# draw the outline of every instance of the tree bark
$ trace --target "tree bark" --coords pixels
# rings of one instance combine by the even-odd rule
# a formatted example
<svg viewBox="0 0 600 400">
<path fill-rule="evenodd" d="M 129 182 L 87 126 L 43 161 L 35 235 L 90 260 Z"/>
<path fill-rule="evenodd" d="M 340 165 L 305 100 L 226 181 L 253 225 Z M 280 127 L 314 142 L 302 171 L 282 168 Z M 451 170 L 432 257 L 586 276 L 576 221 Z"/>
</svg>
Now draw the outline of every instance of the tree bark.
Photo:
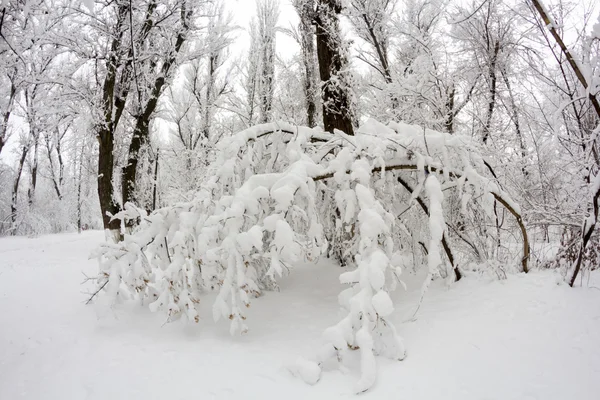
<svg viewBox="0 0 600 400">
<path fill-rule="evenodd" d="M 82 143 L 79 160 L 78 172 L 77 195 L 77 223 L 78 233 L 81 233 L 82 227 L 82 204 L 81 200 L 82 188 L 82 181 L 83 159 L 83 153 L 84 155 L 83 147 L 84 147 Z"/>
<path fill-rule="evenodd" d="M 582 263 L 586 248 L 592 237 L 594 230 L 596 223 L 597 225 L 599 215 L 600 189 L 600 185 L 595 192 L 592 197 L 592 217 L 586 220 L 583 227 L 582 236 L 582 241 L 576 263 L 574 271 L 569 283 L 570 286 L 573 287 L 577 276 L 581 268 Z M 591 220 L 591 224 L 587 221 Z"/>
<path fill-rule="evenodd" d="M 38 166 L 38 145 L 39 147 L 38 133 L 34 133 L 33 155 L 33 159 L 31 163 L 31 180 L 30 185 L 28 189 L 28 199 L 29 207 L 33 205 L 35 198 L 35 192 L 37 184 Z"/>
<path fill-rule="evenodd" d="M 7 107 L 2 116 L 2 120 L 0 122 L 0 154 L 8 139 L 8 124 L 10 117 L 12 109 L 12 105 L 16 94 L 16 86 L 11 78 L 11 84 L 7 106 Z M 4 8 L 3 10 L 3 16 L 4 14 Z"/>
<path fill-rule="evenodd" d="M 496 101 L 496 91 L 497 81 L 496 68 L 497 60 L 500 48 L 500 42 L 496 40 L 494 47 L 493 53 L 491 57 L 488 73 L 489 77 L 489 86 L 490 84 L 489 93 L 488 107 L 483 133 L 483 143 L 486 144 L 489 137 L 490 133 L 491 124 Z"/>
<path fill-rule="evenodd" d="M 157 192 L 158 182 L 159 160 L 159 147 L 158 149 L 157 147 L 156 152 L 154 171 L 153 187 L 152 204 L 152 209 L 148 211 L 152 211 L 156 210 L 157 206 Z"/>
<path fill-rule="evenodd" d="M 300 35 L 300 44 L 304 69 L 304 90 L 307 120 L 307 124 L 310 128 L 317 126 L 316 116 L 317 112 L 316 95 L 317 86 L 316 81 L 316 68 L 315 61 L 316 59 L 314 37 L 314 30 L 312 22 L 314 13 L 312 1 L 302 0 L 294 4 L 300 17 L 300 23 L 299 27 Z"/>
<path fill-rule="evenodd" d="M 456 89 L 453 83 L 450 88 L 447 94 L 446 105 L 446 112 L 445 129 L 447 133 L 454 134 L 454 108 Z"/>
<path fill-rule="evenodd" d="M 342 8 L 340 0 L 318 0 L 315 19 L 316 29 L 317 54 L 319 65 L 319 70 L 322 86 L 323 120 L 325 131 L 333 133 L 336 128 L 350 135 L 354 134 L 352 102 L 351 93 L 347 76 L 348 64 L 343 46 L 339 24 L 339 16 Z"/>
<path fill-rule="evenodd" d="M 128 89 L 117 85 L 117 75 L 120 65 L 117 53 L 123 39 L 124 30 L 123 25 L 127 12 L 127 6 L 123 3 L 118 6 L 116 24 L 107 63 L 107 70 L 102 89 L 102 121 L 96 125 L 97 138 L 99 143 L 98 170 L 98 180 L 97 191 L 105 230 L 110 232 L 112 239 L 116 241 L 120 238 L 120 221 L 112 218 L 119 211 L 119 207 L 114 198 L 113 178 L 114 170 L 114 134 L 123 111 L 128 93 Z"/>
<path fill-rule="evenodd" d="M 11 202 L 11 223 L 12 221 L 11 233 L 13 236 L 16 232 L 17 225 L 16 227 L 18 204 L 18 192 L 20 181 L 21 176 L 30 146 L 27 145 L 22 147 L 21 157 L 20 157 L 17 171 L 13 185 L 12 191 Z"/>
</svg>

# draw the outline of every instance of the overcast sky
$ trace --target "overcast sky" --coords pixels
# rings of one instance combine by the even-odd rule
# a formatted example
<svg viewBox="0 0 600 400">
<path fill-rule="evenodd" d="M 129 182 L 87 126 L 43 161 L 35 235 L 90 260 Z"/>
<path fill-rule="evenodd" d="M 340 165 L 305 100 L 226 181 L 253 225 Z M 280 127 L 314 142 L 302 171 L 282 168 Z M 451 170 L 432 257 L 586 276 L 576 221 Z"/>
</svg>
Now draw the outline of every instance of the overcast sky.
<svg viewBox="0 0 600 400">
<path fill-rule="evenodd" d="M 256 0 L 225 0 L 227 8 L 232 13 L 235 23 L 243 29 L 237 33 L 238 39 L 233 45 L 232 53 L 242 53 L 247 50 L 249 43 L 249 39 L 247 31 L 250 21 L 256 14 Z M 280 0 L 280 14 L 278 27 L 287 29 L 298 24 L 298 17 L 290 0 Z M 286 59 L 299 51 L 298 46 L 294 40 L 282 32 L 278 32 L 276 39 L 277 52 L 280 57 Z"/>
</svg>

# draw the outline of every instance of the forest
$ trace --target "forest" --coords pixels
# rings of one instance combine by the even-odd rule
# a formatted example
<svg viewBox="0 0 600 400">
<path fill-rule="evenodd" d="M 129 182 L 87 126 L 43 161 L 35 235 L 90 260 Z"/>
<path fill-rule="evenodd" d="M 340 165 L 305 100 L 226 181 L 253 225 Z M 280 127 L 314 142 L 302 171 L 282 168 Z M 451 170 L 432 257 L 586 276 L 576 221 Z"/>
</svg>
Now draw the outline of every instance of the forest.
<svg viewBox="0 0 600 400">
<path fill-rule="evenodd" d="M 482 274 L 501 281 L 515 275 L 551 270 L 565 286 L 582 286 L 600 266 L 600 6 L 595 0 L 192 0 L 0 0 L 0 236 L 30 236 L 103 229 L 105 239 L 92 252 L 98 271 L 85 275 L 86 303 L 106 302 L 111 308 L 132 300 L 161 315 L 166 324 L 180 319 L 206 325 L 201 304 L 210 300 L 210 319 L 227 321 L 231 335 L 247 334 L 254 327 L 247 311 L 256 300 L 284 289 L 279 284 L 300 263 L 332 262 L 338 267 L 341 315 L 330 323 L 314 356 L 298 359 L 291 372 L 312 385 L 320 380 L 328 364 L 356 351 L 360 358 L 354 392 L 366 392 L 376 383 L 376 355 L 403 361 L 408 351 L 393 318 L 396 303 L 391 293 L 406 287 L 405 276 L 422 273 L 414 319 L 431 285 L 441 281 L 449 286 Z M 236 12 L 242 2 L 252 4 L 247 26 L 242 26 Z"/>
</svg>

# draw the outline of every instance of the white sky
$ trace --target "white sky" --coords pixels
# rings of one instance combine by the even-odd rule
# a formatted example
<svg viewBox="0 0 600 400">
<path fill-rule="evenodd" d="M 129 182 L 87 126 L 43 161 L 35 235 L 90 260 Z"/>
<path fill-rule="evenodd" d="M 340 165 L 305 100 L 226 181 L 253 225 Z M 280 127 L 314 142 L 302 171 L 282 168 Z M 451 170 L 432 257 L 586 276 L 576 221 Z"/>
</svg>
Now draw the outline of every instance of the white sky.
<svg viewBox="0 0 600 400">
<path fill-rule="evenodd" d="M 256 15 L 256 0 L 224 0 L 226 8 L 231 14 L 235 25 L 239 26 L 240 29 L 236 32 L 236 39 L 231 46 L 231 54 L 243 56 L 247 54 L 249 45 L 248 29 L 250 20 Z M 292 4 L 292 0 L 279 0 L 280 12 L 278 27 L 288 29 L 297 26 L 298 22 L 298 17 Z M 278 56 L 285 60 L 287 60 L 299 51 L 298 43 L 283 32 L 278 32 L 276 39 L 276 48 Z M 14 150 L 18 136 L 18 132 L 15 132 L 4 149 L 0 158 L 4 161 L 10 163 L 15 157 L 12 150 Z M 578 10 L 582 13 L 590 8 L 594 8 L 594 0 L 575 0 L 579 3 Z M 556 0 L 545 0 L 546 5 L 549 6 Z M 360 63 L 355 63 L 353 67 L 366 67 Z M 14 112 L 12 118 L 14 125 L 15 119 L 19 119 Z M 342 27 L 346 32 L 348 27 L 342 22 Z M 462 0 L 450 0 L 458 2 Z"/>
<path fill-rule="evenodd" d="M 226 7 L 232 14 L 234 23 L 242 29 L 237 34 L 238 39 L 232 44 L 232 53 L 242 54 L 247 51 L 249 44 L 249 39 L 247 31 L 250 21 L 256 14 L 256 0 L 225 0 Z M 280 6 L 280 14 L 278 27 L 288 29 L 298 24 L 298 16 L 290 0 L 279 0 Z M 276 38 L 276 46 L 277 54 L 282 58 L 287 59 L 299 51 L 299 47 L 295 41 L 287 35 L 279 31 Z"/>
</svg>

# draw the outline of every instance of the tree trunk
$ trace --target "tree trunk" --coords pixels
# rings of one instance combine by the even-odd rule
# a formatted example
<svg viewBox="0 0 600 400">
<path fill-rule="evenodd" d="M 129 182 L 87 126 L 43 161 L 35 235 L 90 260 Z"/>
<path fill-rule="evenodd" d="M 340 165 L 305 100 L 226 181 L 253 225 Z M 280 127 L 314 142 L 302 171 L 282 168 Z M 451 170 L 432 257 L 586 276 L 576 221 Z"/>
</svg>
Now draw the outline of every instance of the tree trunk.
<svg viewBox="0 0 600 400">
<path fill-rule="evenodd" d="M 0 122 L 0 155 L 2 150 L 8 139 L 8 122 L 10 118 L 12 108 L 12 104 L 16 95 L 16 87 L 11 78 L 11 84 L 7 106 L 6 110 L 4 111 L 4 115 L 2 115 L 2 119 Z M 3 16 L 4 14 L 4 8 L 3 10 Z"/>
<path fill-rule="evenodd" d="M 453 83 L 451 87 L 447 94 L 446 107 L 446 112 L 445 129 L 447 133 L 454 134 L 454 116 L 455 118 L 454 109 L 456 89 Z"/>
<path fill-rule="evenodd" d="M 489 137 L 492 119 L 496 101 L 496 88 L 497 84 L 496 65 L 499 52 L 500 48 L 500 42 L 496 40 L 494 47 L 493 53 L 490 61 L 489 70 L 489 86 L 490 84 L 489 93 L 488 107 L 483 133 L 483 143 L 486 144 Z"/>
<path fill-rule="evenodd" d="M 351 90 L 347 75 L 348 64 L 339 26 L 339 16 L 342 7 L 340 0 L 318 0 L 315 19 L 316 29 L 317 53 L 320 77 L 322 82 L 322 92 L 323 120 L 325 131 L 333 133 L 336 128 L 349 135 L 354 135 L 352 100 Z"/>
<path fill-rule="evenodd" d="M 62 156 L 61 141 L 62 137 L 58 136 L 56 145 L 56 149 L 59 166 L 59 170 L 58 185 L 62 188 L 64 180 L 64 161 Z"/>
<path fill-rule="evenodd" d="M 120 209 L 114 198 L 113 178 L 114 158 L 114 133 L 124 109 L 129 90 L 128 89 L 129 82 L 119 82 L 124 79 L 124 75 L 128 75 L 126 71 L 122 70 L 121 80 L 117 81 L 117 74 L 120 68 L 127 69 L 127 66 L 122 66 L 117 54 L 122 41 L 124 32 L 123 25 L 129 8 L 124 2 L 118 5 L 115 28 L 108 60 L 107 61 L 107 70 L 102 89 L 102 103 L 101 107 L 103 120 L 96 125 L 97 138 L 99 143 L 98 168 L 98 179 L 97 190 L 103 221 L 103 226 L 107 234 L 107 238 L 116 242 L 120 240 L 120 221 L 111 219 Z"/>
<path fill-rule="evenodd" d="M 159 149 L 157 147 L 156 153 L 155 164 L 154 173 L 153 186 L 152 205 L 152 209 L 149 211 L 153 211 L 156 210 L 157 206 L 157 190 L 158 182 L 159 160 Z"/>
<path fill-rule="evenodd" d="M 52 140 L 47 134 L 45 137 L 47 154 L 52 182 L 55 191 L 59 200 L 62 200 L 62 195 L 61 191 L 62 183 L 63 170 L 62 157 L 60 153 L 60 147 L 58 143 L 60 136 L 57 131 L 57 140 L 56 147 L 58 155 L 59 163 L 59 176 L 57 179 L 56 173 L 55 166 L 52 154 L 53 145 L 52 144 Z"/>
<path fill-rule="evenodd" d="M 82 227 L 82 204 L 81 200 L 82 188 L 82 182 L 83 158 L 84 150 L 83 152 L 84 145 L 82 144 L 79 160 L 78 172 L 77 193 L 77 223 L 78 233 L 81 233 Z"/>
<path fill-rule="evenodd" d="M 314 16 L 313 1 L 305 0 L 295 0 L 294 5 L 300 18 L 299 29 L 300 36 L 299 40 L 302 54 L 302 59 L 304 70 L 304 90 L 306 110 L 306 124 L 311 128 L 317 126 L 316 115 L 317 111 L 316 96 L 317 87 L 316 78 L 316 72 L 315 35 L 313 24 Z"/>
<path fill-rule="evenodd" d="M 119 207 L 114 198 L 113 179 L 114 153 L 114 138 L 113 133 L 110 129 L 102 128 L 99 132 L 98 138 L 99 142 L 98 175 L 98 187 L 97 187 L 100 205 L 103 221 L 104 229 L 110 231 L 111 239 L 119 241 L 120 236 L 120 221 L 117 219 L 111 219 L 113 215 L 119 212 Z"/>
<path fill-rule="evenodd" d="M 37 185 L 38 165 L 38 148 L 39 142 L 38 138 L 37 133 L 34 133 L 34 146 L 33 144 L 34 149 L 33 158 L 31 168 L 31 180 L 30 185 L 28 189 L 28 200 L 29 206 L 33 206 L 35 195 L 35 190 Z"/>
<path fill-rule="evenodd" d="M 260 82 L 261 91 L 260 108 L 260 123 L 266 123 L 270 121 L 273 98 L 274 85 L 273 80 L 274 76 L 275 38 L 268 36 L 265 32 L 265 37 L 262 38 L 262 64 Z"/>
<path fill-rule="evenodd" d="M 18 199 L 18 192 L 20 181 L 21 176 L 29 149 L 29 146 L 23 146 L 21 155 L 18 166 L 17 173 L 14 180 L 11 201 L 11 223 L 12 221 L 11 233 L 13 236 L 16 232 L 16 229 Z"/>
<path fill-rule="evenodd" d="M 523 165 L 521 169 L 524 176 L 529 175 L 525 166 L 527 155 L 527 148 L 524 140 L 524 136 L 521 130 L 517 107 L 515 99 L 510 82 L 507 74 L 505 70 L 502 70 L 501 73 L 509 94 L 509 98 L 510 102 L 511 110 L 509 111 L 515 128 L 515 132 L 519 141 L 520 148 Z"/>
<path fill-rule="evenodd" d="M 212 115 L 214 100 L 214 89 L 216 77 L 216 71 L 219 61 L 219 55 L 217 51 L 216 53 L 210 55 L 208 63 L 208 68 L 206 90 L 206 95 L 204 103 L 204 112 L 203 121 L 202 134 L 205 139 L 209 139 L 212 122 Z"/>
<path fill-rule="evenodd" d="M 128 157 L 127 164 L 123 167 L 121 180 L 122 188 L 122 196 L 123 204 L 130 202 L 135 203 L 135 198 L 134 194 L 136 173 L 140 151 L 143 145 L 147 143 L 149 132 L 149 120 L 138 116 L 128 151 Z"/>
</svg>

